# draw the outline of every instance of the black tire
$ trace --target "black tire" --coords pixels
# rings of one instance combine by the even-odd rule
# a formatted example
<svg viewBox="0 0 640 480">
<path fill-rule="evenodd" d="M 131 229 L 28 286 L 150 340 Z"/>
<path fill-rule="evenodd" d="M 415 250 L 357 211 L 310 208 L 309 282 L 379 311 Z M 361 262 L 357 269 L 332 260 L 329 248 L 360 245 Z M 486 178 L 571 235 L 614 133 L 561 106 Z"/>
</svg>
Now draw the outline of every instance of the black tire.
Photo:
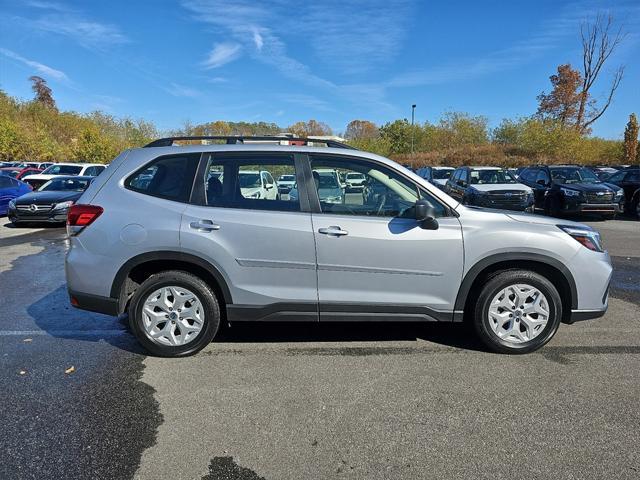
<svg viewBox="0 0 640 480">
<path fill-rule="evenodd" d="M 562 304 L 560 296 L 554 285 L 545 277 L 535 272 L 524 270 L 508 270 L 497 274 L 488 280 L 480 291 L 474 309 L 473 321 L 476 332 L 483 343 L 491 350 L 498 353 L 521 354 L 532 352 L 542 347 L 554 336 L 561 322 L 562 316 Z M 520 343 L 513 343 L 500 338 L 491 328 L 489 324 L 489 307 L 492 300 L 502 289 L 515 284 L 526 284 L 536 288 L 545 296 L 549 305 L 549 319 L 543 330 L 531 340 Z"/>
<path fill-rule="evenodd" d="M 210 344 L 219 329 L 220 321 L 220 304 L 215 294 L 207 283 L 198 277 L 189 273 L 181 271 L 165 271 L 153 275 L 148 278 L 138 287 L 131 300 L 128 311 L 130 329 L 145 349 L 153 355 L 164 357 L 183 357 L 195 354 Z M 156 290 L 164 286 L 175 286 L 185 288 L 194 293 L 201 302 L 204 312 L 204 326 L 195 338 L 182 346 L 174 346 L 162 345 L 151 340 L 146 334 L 144 329 L 142 312 L 145 300 Z"/>
<path fill-rule="evenodd" d="M 545 201 L 544 208 L 544 212 L 546 216 L 559 217 L 560 215 L 560 203 L 558 197 L 554 195 L 547 197 Z"/>
</svg>

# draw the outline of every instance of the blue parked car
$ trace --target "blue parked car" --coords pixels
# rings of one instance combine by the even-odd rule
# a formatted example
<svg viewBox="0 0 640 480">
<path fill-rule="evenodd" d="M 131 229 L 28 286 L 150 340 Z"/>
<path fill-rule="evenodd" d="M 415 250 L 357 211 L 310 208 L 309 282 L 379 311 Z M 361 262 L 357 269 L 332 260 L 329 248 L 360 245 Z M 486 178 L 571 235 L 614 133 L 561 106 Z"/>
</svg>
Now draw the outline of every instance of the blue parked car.
<svg viewBox="0 0 640 480">
<path fill-rule="evenodd" d="M 7 175 L 0 175 L 0 215 L 6 215 L 8 210 L 8 205 L 10 201 L 27 193 L 31 192 L 31 187 L 24 182 L 15 179 Z"/>
</svg>

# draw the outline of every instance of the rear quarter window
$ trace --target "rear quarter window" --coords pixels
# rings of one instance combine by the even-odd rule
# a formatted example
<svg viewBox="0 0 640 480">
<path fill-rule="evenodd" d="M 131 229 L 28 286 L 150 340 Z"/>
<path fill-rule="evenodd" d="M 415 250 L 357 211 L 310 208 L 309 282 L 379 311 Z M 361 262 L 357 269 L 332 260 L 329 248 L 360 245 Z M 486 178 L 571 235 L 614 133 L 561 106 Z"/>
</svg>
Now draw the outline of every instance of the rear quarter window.
<svg viewBox="0 0 640 480">
<path fill-rule="evenodd" d="M 131 190 L 148 195 L 186 203 L 189 199 L 201 153 L 194 154 L 172 155 L 160 157 L 150 162 L 127 178 L 125 182 L 125 187 Z"/>
</svg>

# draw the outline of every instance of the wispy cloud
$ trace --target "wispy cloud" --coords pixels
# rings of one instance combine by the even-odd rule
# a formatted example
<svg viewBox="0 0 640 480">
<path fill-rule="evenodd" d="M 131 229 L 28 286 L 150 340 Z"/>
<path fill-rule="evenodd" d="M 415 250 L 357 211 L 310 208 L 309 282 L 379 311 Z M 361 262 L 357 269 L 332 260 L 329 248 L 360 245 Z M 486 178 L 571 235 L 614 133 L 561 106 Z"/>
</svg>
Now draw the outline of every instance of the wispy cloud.
<svg viewBox="0 0 640 480">
<path fill-rule="evenodd" d="M 216 44 L 209 54 L 207 59 L 203 62 L 203 66 L 207 69 L 212 69 L 220 67 L 238 58 L 242 48 L 240 44 L 236 43 L 225 42 Z"/>
<path fill-rule="evenodd" d="M 253 33 L 253 40 L 258 51 L 261 51 L 264 44 L 264 41 L 262 36 L 258 28 L 254 26 Z"/>
<path fill-rule="evenodd" d="M 533 36 L 516 42 L 506 48 L 491 52 L 477 58 L 466 58 L 429 68 L 409 71 L 396 75 L 382 85 L 386 87 L 413 87 L 435 85 L 458 81 L 465 81 L 492 74 L 526 64 L 550 52 L 569 36 L 575 36 L 578 45 L 577 33 L 581 22 L 595 15 L 600 11 L 600 3 L 596 1 L 579 1 L 565 5 L 557 16 L 541 25 Z M 624 20 L 629 15 L 630 11 L 635 11 L 635 16 L 640 15 L 640 8 L 623 7 L 613 12 Z"/>
<path fill-rule="evenodd" d="M 66 74 L 62 71 L 58 70 L 39 62 L 24 57 L 8 49 L 0 48 L 0 54 L 23 64 L 33 69 L 44 76 L 60 81 L 67 81 L 69 80 Z"/>
<path fill-rule="evenodd" d="M 411 6 L 408 0 L 370 0 L 365 3 L 340 0 L 332 0 L 328 2 L 308 2 L 305 9 L 295 17 L 305 18 L 303 22 L 296 22 L 292 27 L 302 34 L 306 34 L 316 55 L 327 65 L 337 68 L 343 73 L 361 73 L 372 69 L 391 60 L 397 53 L 405 36 L 410 18 Z M 327 12 L 331 12 L 331 16 L 327 19 Z"/>
<path fill-rule="evenodd" d="M 171 95 L 178 97 L 183 97 L 192 98 L 199 97 L 202 93 L 198 90 L 190 87 L 175 83 L 171 82 L 167 87 L 164 87 L 164 90 Z"/>
<path fill-rule="evenodd" d="M 114 26 L 94 21 L 75 13 L 52 13 L 40 17 L 34 20 L 27 21 L 34 27 L 39 30 L 65 36 L 73 40 L 82 46 L 88 48 L 95 48 L 102 49 L 116 45 L 128 43 L 129 39 Z"/>
<path fill-rule="evenodd" d="M 329 103 L 312 95 L 303 94 L 284 93 L 280 94 L 276 94 L 276 98 L 280 101 L 296 105 L 315 110 L 326 111 L 332 110 L 330 107 Z"/>
<path fill-rule="evenodd" d="M 81 12 L 61 3 L 39 0 L 30 0 L 25 5 L 40 11 L 40 15 L 34 15 L 27 18 L 21 17 L 13 17 L 11 21 L 16 21 L 28 28 L 39 31 L 64 36 L 71 39 L 83 47 L 90 49 L 104 50 L 114 46 L 128 43 L 129 39 L 118 27 L 89 18 Z"/>
</svg>

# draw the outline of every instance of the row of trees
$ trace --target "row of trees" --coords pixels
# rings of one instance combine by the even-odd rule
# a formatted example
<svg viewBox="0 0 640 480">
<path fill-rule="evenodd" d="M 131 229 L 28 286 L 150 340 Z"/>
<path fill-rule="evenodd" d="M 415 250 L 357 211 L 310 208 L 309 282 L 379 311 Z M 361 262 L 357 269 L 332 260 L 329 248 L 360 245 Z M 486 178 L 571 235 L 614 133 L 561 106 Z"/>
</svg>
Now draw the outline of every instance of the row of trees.
<svg viewBox="0 0 640 480">
<path fill-rule="evenodd" d="M 607 140 L 590 136 L 592 125 L 607 111 L 623 78 L 624 66 L 618 67 L 609 80 L 607 94 L 599 102 L 592 92 L 604 71 L 603 67 L 626 37 L 621 29 L 615 29 L 611 16 L 599 15 L 581 27 L 582 65 L 578 70 L 570 64 L 561 64 L 550 78 L 551 90 L 538 95 L 538 108 L 534 115 L 517 119 L 504 119 L 495 129 L 490 129 L 486 117 L 457 112 L 445 113 L 439 121 L 412 125 L 405 119 L 392 121 L 380 126 L 366 120 L 354 120 L 348 124 L 343 136 L 354 146 L 416 165 L 427 164 L 480 164 L 519 165 L 534 162 L 573 162 L 589 164 L 638 163 L 638 125 L 636 116 L 631 114 L 625 129 L 624 141 Z M 107 162 L 125 148 L 141 146 L 160 135 L 153 123 L 127 118 L 118 118 L 99 112 L 84 115 L 59 111 L 51 91 L 43 77 L 30 77 L 35 99 L 27 102 L 19 101 L 0 91 L 0 159 L 17 159 Z M 187 122 L 181 129 L 168 133 L 178 135 L 272 135 L 285 131 L 301 137 L 332 135 L 331 127 L 314 119 L 295 123 L 284 128 L 274 123 L 217 121 L 196 125 Z"/>
</svg>

